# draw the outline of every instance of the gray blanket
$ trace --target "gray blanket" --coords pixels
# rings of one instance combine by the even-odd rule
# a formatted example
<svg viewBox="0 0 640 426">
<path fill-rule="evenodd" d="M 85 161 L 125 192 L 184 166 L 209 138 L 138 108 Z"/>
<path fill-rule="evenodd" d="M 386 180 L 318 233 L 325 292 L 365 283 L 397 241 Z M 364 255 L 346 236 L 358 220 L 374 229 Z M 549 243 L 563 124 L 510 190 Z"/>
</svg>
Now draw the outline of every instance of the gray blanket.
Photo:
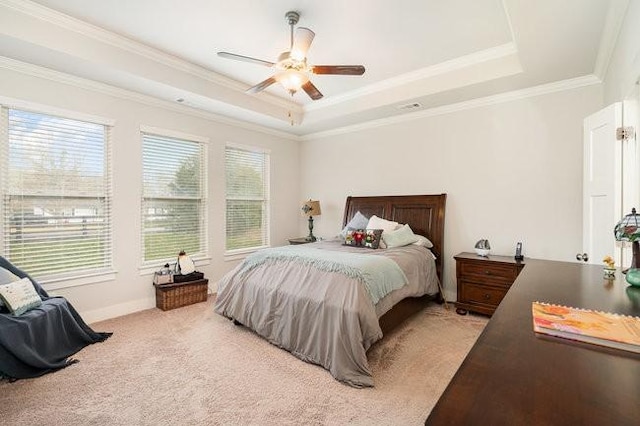
<svg viewBox="0 0 640 426">
<path fill-rule="evenodd" d="M 105 340 L 112 333 L 97 333 L 88 326 L 69 302 L 61 297 L 50 297 L 44 289 L 33 279 L 0 256 L 0 266 L 10 271 L 21 278 L 28 277 L 33 283 L 43 302 L 41 306 L 30 310 L 19 316 L 14 316 L 8 313 L 0 313 L 0 375 L 13 379 L 36 377 L 67 366 L 75 361 L 68 358 L 87 345 Z"/>
<path fill-rule="evenodd" d="M 216 312 L 239 322 L 252 329 L 272 343 L 289 351 L 302 360 L 320 365 L 329 370 L 336 379 L 355 387 L 373 386 L 373 380 L 366 356 L 366 352 L 370 346 L 382 337 L 375 306 L 362 281 L 337 272 L 324 271 L 307 264 L 284 260 L 279 260 L 247 270 L 241 264 L 220 281 L 215 308 Z M 314 248 L 343 251 L 347 256 L 349 252 L 389 257 L 397 262 L 411 284 L 418 289 L 410 295 L 418 296 L 427 293 L 428 277 L 435 277 L 435 264 L 428 250 L 423 247 L 414 246 L 383 250 L 374 250 L 346 247 L 334 242 L 313 243 Z"/>
</svg>

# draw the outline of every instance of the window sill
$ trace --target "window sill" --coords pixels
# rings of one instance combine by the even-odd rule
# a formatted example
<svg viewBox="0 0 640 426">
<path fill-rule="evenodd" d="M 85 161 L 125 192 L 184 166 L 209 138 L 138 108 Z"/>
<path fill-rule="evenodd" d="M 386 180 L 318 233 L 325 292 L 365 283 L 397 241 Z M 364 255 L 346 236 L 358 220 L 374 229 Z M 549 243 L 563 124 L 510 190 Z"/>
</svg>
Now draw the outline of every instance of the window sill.
<svg viewBox="0 0 640 426">
<path fill-rule="evenodd" d="M 270 247 L 271 246 L 259 246 L 261 247 L 256 247 L 248 249 L 241 249 L 225 252 L 224 257 L 225 262 L 241 260 L 245 259 L 249 255 L 253 253 L 262 249 Z"/>
<path fill-rule="evenodd" d="M 84 275 L 71 277 L 38 280 L 38 281 L 46 291 L 50 291 L 73 287 L 81 286 L 115 280 L 117 271 L 113 270 L 106 271 L 95 273 L 89 273 Z"/>
<path fill-rule="evenodd" d="M 145 264 L 139 267 L 139 272 L 141 276 L 151 275 L 162 268 L 166 263 L 168 263 L 173 266 L 175 263 L 175 261 L 169 261 L 171 262 L 163 261 L 159 261 L 161 262 L 150 264 Z M 193 257 L 192 259 L 196 267 L 201 266 L 209 265 L 211 262 L 211 257 Z"/>
</svg>

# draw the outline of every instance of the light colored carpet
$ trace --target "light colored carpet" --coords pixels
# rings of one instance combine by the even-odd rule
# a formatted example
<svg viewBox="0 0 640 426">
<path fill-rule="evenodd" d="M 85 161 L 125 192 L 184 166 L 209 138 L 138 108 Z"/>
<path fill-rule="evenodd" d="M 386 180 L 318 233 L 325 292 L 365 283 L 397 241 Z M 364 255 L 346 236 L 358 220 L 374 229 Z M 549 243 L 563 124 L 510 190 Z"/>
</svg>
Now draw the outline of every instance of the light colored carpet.
<svg viewBox="0 0 640 426">
<path fill-rule="evenodd" d="M 14 383 L 0 382 L 0 423 L 8 425 L 153 425 L 177 424 L 202 425 L 225 424 L 376 424 L 401 425 L 422 424 L 433 406 L 487 322 L 484 317 L 456 315 L 454 309 L 446 310 L 440 305 L 432 304 L 406 322 L 368 352 L 375 383 L 375 388 L 355 389 L 337 382 L 325 369 L 301 361 L 244 328 L 236 326 L 213 312 L 211 297 L 207 302 L 165 312 L 153 309 L 91 325 L 98 331 L 113 331 L 114 335 L 105 342 L 87 347 L 75 356 L 80 362 L 60 371 L 35 379 L 21 380 Z"/>
</svg>

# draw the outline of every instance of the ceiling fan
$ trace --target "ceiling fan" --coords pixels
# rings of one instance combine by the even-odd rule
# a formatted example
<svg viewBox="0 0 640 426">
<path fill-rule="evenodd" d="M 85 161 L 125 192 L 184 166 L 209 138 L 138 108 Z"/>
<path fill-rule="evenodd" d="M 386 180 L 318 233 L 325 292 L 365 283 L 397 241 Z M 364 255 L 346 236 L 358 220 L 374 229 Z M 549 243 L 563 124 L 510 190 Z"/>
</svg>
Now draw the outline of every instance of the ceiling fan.
<svg viewBox="0 0 640 426">
<path fill-rule="evenodd" d="M 246 93 L 259 93 L 278 81 L 292 96 L 301 88 L 314 100 L 322 99 L 323 95 L 309 79 L 309 74 L 358 75 L 362 75 L 365 71 L 365 67 L 361 65 L 308 65 L 307 60 L 307 53 L 315 36 L 313 31 L 304 27 L 297 27 L 294 38 L 294 26 L 299 22 L 300 14 L 294 11 L 290 11 L 284 14 L 290 28 L 290 49 L 279 55 L 277 62 L 273 62 L 226 52 L 217 52 L 218 56 L 225 58 L 261 65 L 275 69 L 274 75 L 248 89 Z"/>
</svg>

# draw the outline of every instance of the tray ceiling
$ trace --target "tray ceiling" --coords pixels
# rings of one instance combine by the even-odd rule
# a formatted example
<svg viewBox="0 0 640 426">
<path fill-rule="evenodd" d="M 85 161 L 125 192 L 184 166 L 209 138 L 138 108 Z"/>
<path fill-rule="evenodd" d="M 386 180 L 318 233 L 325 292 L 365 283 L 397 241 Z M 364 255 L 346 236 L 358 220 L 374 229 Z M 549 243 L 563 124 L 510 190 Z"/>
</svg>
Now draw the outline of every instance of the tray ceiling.
<svg viewBox="0 0 640 426">
<path fill-rule="evenodd" d="M 354 125 L 550 83 L 596 75 L 606 69 L 607 49 L 627 2 L 595 0 L 410 0 L 393 3 L 380 0 L 339 1 L 272 0 L 268 2 L 208 0 L 40 0 L 34 1 L 0 0 L 0 56 L 173 102 L 182 98 L 182 105 L 298 135 L 306 135 Z M 292 97 L 278 84 L 255 96 L 243 91 L 270 76 L 273 70 L 261 66 L 218 58 L 215 52 L 226 51 L 273 61 L 289 46 L 289 28 L 283 15 L 290 9 L 301 13 L 299 25 L 310 28 L 317 34 L 308 55 L 311 64 L 363 64 L 367 69 L 363 76 L 312 75 L 312 81 L 325 95 L 321 101 L 311 101 L 301 90 Z M 408 104 L 419 104 L 416 108 L 398 108 Z"/>
</svg>

